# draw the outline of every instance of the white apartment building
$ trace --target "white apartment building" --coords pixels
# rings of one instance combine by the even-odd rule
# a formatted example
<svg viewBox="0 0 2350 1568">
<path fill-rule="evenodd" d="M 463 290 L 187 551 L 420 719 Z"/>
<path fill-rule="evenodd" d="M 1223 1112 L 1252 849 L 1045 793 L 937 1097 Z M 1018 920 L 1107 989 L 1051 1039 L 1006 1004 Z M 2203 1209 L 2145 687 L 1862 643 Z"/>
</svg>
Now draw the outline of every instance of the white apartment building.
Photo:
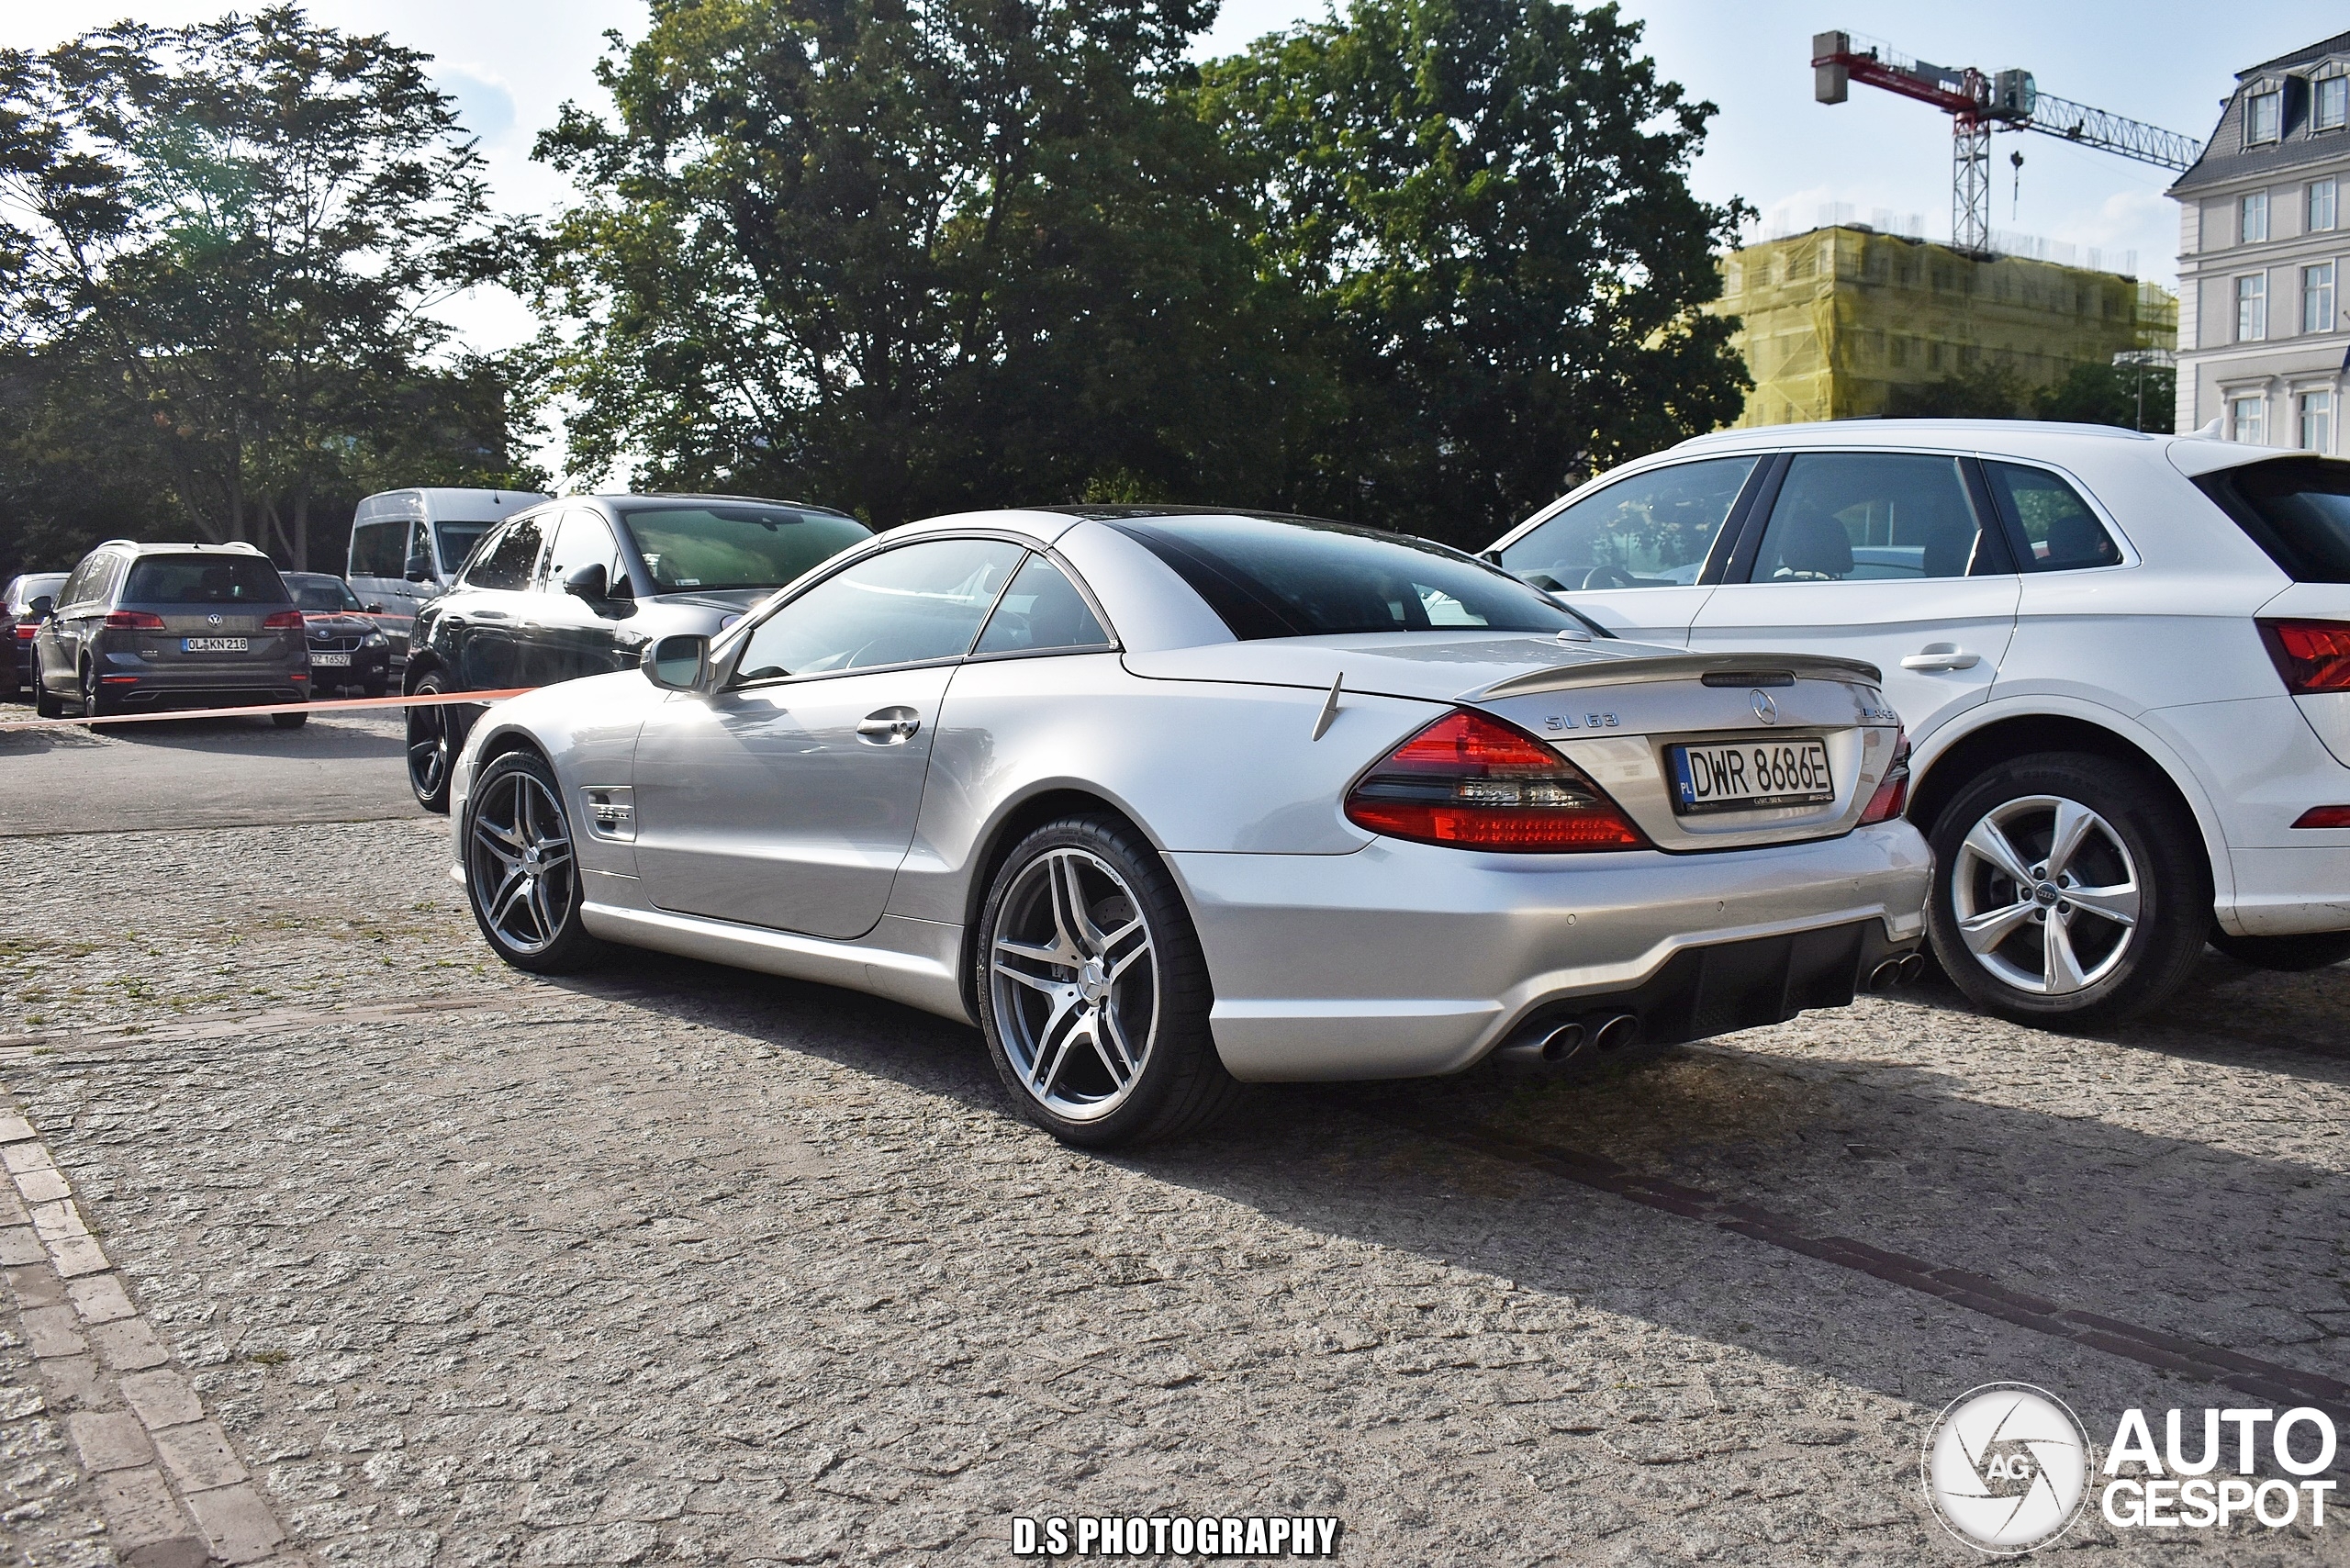
<svg viewBox="0 0 2350 1568">
<path fill-rule="evenodd" d="M 2182 206 L 2177 429 L 2187 431 L 2220 420 L 2221 434 L 2249 443 L 2339 454 L 2350 333 L 2350 31 L 2242 72 L 2201 159 L 2168 191 Z"/>
</svg>

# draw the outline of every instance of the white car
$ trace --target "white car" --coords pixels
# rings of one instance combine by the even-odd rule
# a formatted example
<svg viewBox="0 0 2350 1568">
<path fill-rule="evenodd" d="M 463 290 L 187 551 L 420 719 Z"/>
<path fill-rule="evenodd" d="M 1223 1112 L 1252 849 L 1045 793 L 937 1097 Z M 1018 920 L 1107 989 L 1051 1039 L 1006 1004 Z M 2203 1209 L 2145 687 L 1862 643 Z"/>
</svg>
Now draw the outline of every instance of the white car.
<svg viewBox="0 0 2350 1568">
<path fill-rule="evenodd" d="M 2104 1022 L 2146 1011 L 2185 980 L 2208 939 L 2237 959 L 2278 969 L 2311 969 L 2350 957 L 2350 463 L 2207 439 L 2021 421 L 1897 420 L 1737 430 L 1698 438 L 1594 479 L 1498 540 L 1487 556 L 1626 637 L 1708 650 L 1775 649 L 1856 658 L 1878 666 L 1914 748 L 1910 816 L 1928 834 L 1939 862 L 1929 919 L 1936 956 L 1970 999 L 2012 1018 Z"/>
</svg>

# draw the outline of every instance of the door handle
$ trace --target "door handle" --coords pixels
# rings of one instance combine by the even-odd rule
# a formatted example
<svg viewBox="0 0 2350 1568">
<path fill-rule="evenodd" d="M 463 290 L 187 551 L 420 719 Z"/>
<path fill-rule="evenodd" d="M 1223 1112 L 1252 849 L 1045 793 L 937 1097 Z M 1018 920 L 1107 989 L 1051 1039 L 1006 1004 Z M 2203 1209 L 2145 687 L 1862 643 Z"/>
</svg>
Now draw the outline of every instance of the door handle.
<svg viewBox="0 0 2350 1568">
<path fill-rule="evenodd" d="M 491 609 L 476 610 L 476 615 L 482 620 L 506 620 L 510 618 L 509 611 Z"/>
<path fill-rule="evenodd" d="M 856 727 L 857 737 L 869 744 L 886 745 L 901 744 L 910 739 L 920 730 L 922 721 L 912 709 L 890 708 L 878 711 L 860 722 Z"/>
<path fill-rule="evenodd" d="M 1901 667 L 1909 670 L 1960 670 L 1971 668 L 1981 662 L 1980 655 L 1959 648 L 1953 644 L 1934 644 L 1901 659 Z"/>
</svg>

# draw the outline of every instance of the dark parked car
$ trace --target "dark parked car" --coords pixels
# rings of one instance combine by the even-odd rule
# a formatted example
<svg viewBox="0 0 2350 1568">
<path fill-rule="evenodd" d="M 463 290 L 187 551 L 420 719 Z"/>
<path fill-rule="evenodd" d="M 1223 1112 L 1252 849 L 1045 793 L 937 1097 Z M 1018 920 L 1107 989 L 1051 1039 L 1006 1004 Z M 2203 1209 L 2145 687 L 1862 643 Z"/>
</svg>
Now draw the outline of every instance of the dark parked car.
<svg viewBox="0 0 2350 1568">
<path fill-rule="evenodd" d="M 0 700 L 18 700 L 32 689 L 34 667 L 32 643 L 39 623 L 31 610 L 34 599 L 45 597 L 53 599 L 66 579 L 68 573 L 27 573 L 11 579 L 0 592 L 0 634 L 6 634 L 6 645 L 0 645 Z"/>
<path fill-rule="evenodd" d="M 313 697 L 355 689 L 373 698 L 386 695 L 390 676 L 392 646 L 382 622 L 383 605 L 364 603 L 343 579 L 327 574 L 287 573 L 283 577 L 304 615 L 312 677 L 311 687 Z"/>
<path fill-rule="evenodd" d="M 304 701 L 310 678 L 303 616 L 272 562 L 251 544 L 141 544 L 118 539 L 98 546 L 75 567 L 41 619 L 36 634 L 36 707 L 42 717 L 59 717 L 69 701 L 91 717 L 126 711 Z M 273 714 L 279 728 L 298 727 L 307 713 Z"/>
<path fill-rule="evenodd" d="M 734 496 L 661 495 L 563 498 L 518 512 L 476 544 L 452 588 L 423 605 L 415 618 L 404 689 L 409 695 L 533 688 L 637 666 L 651 643 L 674 633 L 714 636 L 758 603 L 842 550 L 871 537 L 871 531 L 844 513 L 799 503 Z M 414 794 L 429 810 L 447 811 L 450 764 L 479 708 L 458 703 L 408 710 L 408 767 Z"/>
</svg>

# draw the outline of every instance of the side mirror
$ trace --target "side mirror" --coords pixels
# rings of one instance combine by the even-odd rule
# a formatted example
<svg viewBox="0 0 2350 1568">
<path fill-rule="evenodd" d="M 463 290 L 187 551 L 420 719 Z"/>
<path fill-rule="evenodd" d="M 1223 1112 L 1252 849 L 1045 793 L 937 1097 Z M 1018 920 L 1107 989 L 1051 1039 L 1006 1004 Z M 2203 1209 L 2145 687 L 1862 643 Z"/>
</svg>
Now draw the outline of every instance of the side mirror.
<svg viewBox="0 0 2350 1568">
<path fill-rule="evenodd" d="M 428 555 L 409 555 L 406 560 L 404 567 L 404 580 L 414 582 L 426 582 L 433 580 L 434 576 L 431 558 Z"/>
<path fill-rule="evenodd" d="M 678 634 L 666 635 L 650 644 L 643 657 L 642 669 L 651 683 L 665 689 L 689 691 L 699 689 L 705 682 L 709 670 L 710 639 L 699 634 Z"/>
<path fill-rule="evenodd" d="M 370 601 L 363 605 L 363 612 L 370 614 L 385 614 L 385 608 L 382 603 Z"/>
<path fill-rule="evenodd" d="M 46 622 L 53 618 L 55 611 L 55 603 L 52 596 L 43 595 L 31 599 L 28 611 L 35 622 Z"/>
<path fill-rule="evenodd" d="M 599 563 L 592 563 L 574 570 L 565 577 L 563 583 L 564 592 L 586 600 L 599 601 L 608 599 L 608 576 L 606 566 Z"/>
</svg>

